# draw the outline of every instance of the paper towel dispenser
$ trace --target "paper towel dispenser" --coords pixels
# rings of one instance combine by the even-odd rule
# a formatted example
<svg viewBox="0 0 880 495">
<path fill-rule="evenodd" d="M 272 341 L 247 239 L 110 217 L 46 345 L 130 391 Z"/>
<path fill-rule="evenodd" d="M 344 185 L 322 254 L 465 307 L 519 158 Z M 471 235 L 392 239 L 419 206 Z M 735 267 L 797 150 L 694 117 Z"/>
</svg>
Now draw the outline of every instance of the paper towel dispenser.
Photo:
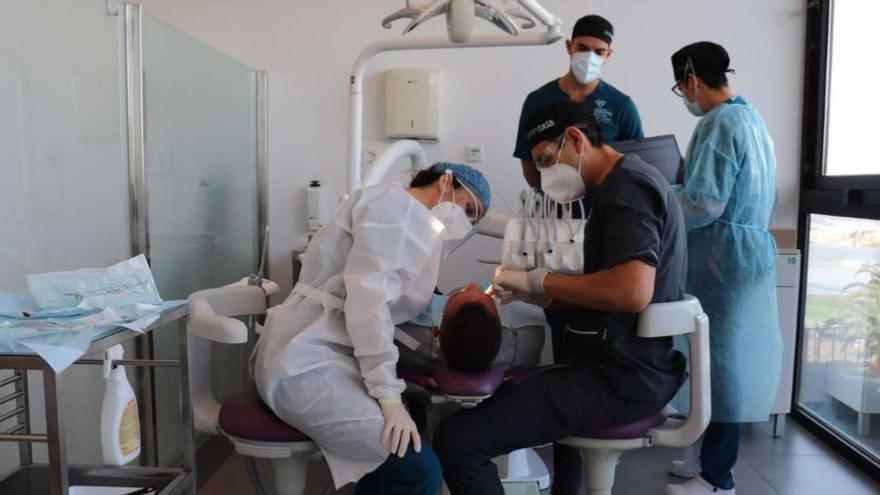
<svg viewBox="0 0 880 495">
<path fill-rule="evenodd" d="M 422 68 L 396 68 L 385 71 L 385 125 L 387 139 L 406 139 L 439 140 L 439 88 L 440 72 L 434 69 Z"/>
</svg>

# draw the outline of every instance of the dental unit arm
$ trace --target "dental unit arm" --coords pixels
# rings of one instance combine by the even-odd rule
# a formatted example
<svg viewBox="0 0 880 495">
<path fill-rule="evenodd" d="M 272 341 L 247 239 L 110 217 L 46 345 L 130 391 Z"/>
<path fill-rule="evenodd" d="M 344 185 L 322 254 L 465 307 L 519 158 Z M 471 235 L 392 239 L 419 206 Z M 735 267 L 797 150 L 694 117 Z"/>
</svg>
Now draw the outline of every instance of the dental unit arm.
<svg viewBox="0 0 880 495">
<path fill-rule="evenodd" d="M 520 29 L 528 29 L 539 22 L 546 27 L 546 31 L 538 33 L 521 33 L 515 36 L 505 34 L 468 36 L 467 42 L 456 42 L 454 38 L 434 36 L 430 37 L 398 39 L 379 41 L 371 44 L 362 50 L 352 68 L 349 83 L 349 117 L 347 194 L 362 188 L 363 108 L 363 85 L 364 73 L 370 60 L 377 54 L 390 51 L 455 48 L 468 48 L 514 46 L 533 46 L 550 45 L 564 38 L 561 19 L 545 10 L 536 0 L 516 0 L 520 7 L 513 7 L 505 2 L 503 7 L 497 7 L 498 1 L 482 1 L 478 3 L 494 8 L 496 12 L 506 13 L 508 17 L 526 21 L 520 25 Z M 389 25 L 394 19 L 411 18 L 427 11 L 429 6 L 443 6 L 455 4 L 452 21 L 454 26 L 458 18 L 461 4 L 471 3 L 473 7 L 469 14 L 460 17 L 471 22 L 475 15 L 483 15 L 490 10 L 482 9 L 483 14 L 478 14 L 475 0 L 455 0 L 441 1 L 437 0 L 425 6 L 413 6 L 410 2 L 406 2 L 405 7 L 383 20 L 383 25 Z M 370 174 L 379 175 L 379 167 L 374 167 Z M 441 13 L 446 12 L 449 23 L 449 11 L 441 9 Z"/>
<path fill-rule="evenodd" d="M 418 142 L 411 140 L 400 140 L 387 147 L 376 159 L 364 176 L 363 181 L 363 187 L 375 185 L 381 182 L 384 177 L 390 170 L 397 161 L 403 158 L 410 158 L 411 164 L 411 172 L 413 176 L 420 171 L 428 168 L 427 158 L 424 150 Z"/>
</svg>

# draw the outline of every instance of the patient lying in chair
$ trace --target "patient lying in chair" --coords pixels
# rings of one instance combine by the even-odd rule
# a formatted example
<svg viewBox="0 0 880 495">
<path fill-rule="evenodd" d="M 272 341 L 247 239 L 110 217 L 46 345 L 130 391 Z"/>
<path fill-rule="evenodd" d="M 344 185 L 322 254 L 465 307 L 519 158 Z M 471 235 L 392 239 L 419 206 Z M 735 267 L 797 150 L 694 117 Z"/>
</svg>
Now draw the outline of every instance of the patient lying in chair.
<svg viewBox="0 0 880 495">
<path fill-rule="evenodd" d="M 398 338 L 398 347 L 400 351 L 399 364 L 406 369 L 430 375 L 437 363 L 445 361 L 451 369 L 467 372 L 481 372 L 492 366 L 512 372 L 537 366 L 544 343 L 544 314 L 538 307 L 520 303 L 513 303 L 499 308 L 493 299 L 484 293 L 475 282 L 448 295 L 435 295 L 427 309 L 412 321 L 399 325 L 398 329 L 408 336 L 403 343 Z"/>
</svg>

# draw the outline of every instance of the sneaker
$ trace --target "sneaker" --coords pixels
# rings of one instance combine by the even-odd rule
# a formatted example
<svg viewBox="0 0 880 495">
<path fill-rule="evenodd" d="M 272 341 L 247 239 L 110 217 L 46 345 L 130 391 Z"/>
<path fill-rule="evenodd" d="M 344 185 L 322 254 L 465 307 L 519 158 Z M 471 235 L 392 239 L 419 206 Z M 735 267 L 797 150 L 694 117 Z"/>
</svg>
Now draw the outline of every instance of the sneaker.
<svg viewBox="0 0 880 495">
<path fill-rule="evenodd" d="M 735 489 L 725 490 L 714 487 L 700 476 L 681 484 L 668 484 L 663 495 L 708 495 L 712 494 L 719 495 L 735 495 Z"/>
<path fill-rule="evenodd" d="M 673 460 L 669 467 L 669 471 L 672 475 L 683 478 L 691 479 L 700 475 L 702 470 L 700 460 Z"/>
</svg>

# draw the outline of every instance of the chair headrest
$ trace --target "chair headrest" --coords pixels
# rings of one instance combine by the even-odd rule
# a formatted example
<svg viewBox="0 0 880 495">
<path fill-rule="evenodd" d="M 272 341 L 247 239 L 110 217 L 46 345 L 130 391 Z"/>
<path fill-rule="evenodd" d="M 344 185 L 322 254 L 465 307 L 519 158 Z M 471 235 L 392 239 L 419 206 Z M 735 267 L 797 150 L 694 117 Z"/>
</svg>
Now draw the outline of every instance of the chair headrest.
<svg viewBox="0 0 880 495">
<path fill-rule="evenodd" d="M 435 370 L 434 376 L 438 386 L 439 391 L 447 395 L 459 397 L 484 397 L 493 394 L 500 386 L 504 379 L 504 372 L 498 368 L 493 368 L 481 373 L 470 373 L 457 371 L 450 368 L 443 362 Z"/>
</svg>

